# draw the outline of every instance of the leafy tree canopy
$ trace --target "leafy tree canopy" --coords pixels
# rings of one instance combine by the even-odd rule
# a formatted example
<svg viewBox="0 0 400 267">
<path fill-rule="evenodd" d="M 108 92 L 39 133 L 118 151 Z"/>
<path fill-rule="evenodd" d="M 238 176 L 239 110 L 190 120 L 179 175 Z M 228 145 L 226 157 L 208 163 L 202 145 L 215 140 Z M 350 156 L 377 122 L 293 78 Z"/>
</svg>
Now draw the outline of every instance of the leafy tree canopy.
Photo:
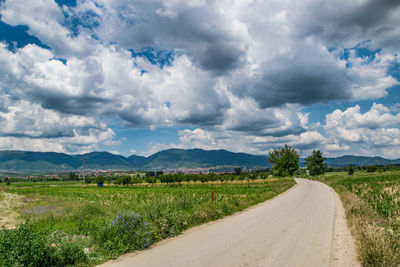
<svg viewBox="0 0 400 267">
<path fill-rule="evenodd" d="M 307 167 L 307 169 L 310 175 L 313 176 L 323 175 L 326 171 L 327 167 L 327 164 L 323 162 L 327 159 L 324 156 L 323 158 L 322 152 L 319 150 L 315 151 L 315 149 L 310 156 L 305 159 L 305 163 Z"/>
<path fill-rule="evenodd" d="M 268 158 L 269 161 L 274 164 L 273 169 L 273 174 L 279 176 L 292 176 L 299 168 L 299 156 L 296 150 L 293 148 L 285 144 L 285 147 L 280 149 L 275 149 L 271 152 L 269 153 Z"/>
<path fill-rule="evenodd" d="M 353 175 L 355 171 L 355 168 L 351 163 L 348 167 L 348 173 L 349 175 Z"/>
</svg>

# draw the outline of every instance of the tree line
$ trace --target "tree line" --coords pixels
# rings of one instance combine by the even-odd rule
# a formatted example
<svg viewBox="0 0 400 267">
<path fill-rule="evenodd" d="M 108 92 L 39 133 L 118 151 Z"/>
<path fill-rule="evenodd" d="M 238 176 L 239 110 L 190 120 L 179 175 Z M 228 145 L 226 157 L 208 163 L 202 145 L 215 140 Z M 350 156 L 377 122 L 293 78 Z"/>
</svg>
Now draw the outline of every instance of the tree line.
<svg viewBox="0 0 400 267">
<path fill-rule="evenodd" d="M 148 176 L 142 177 L 138 175 L 136 176 L 132 176 L 126 175 L 110 177 L 111 176 L 102 176 L 86 177 L 85 182 L 88 183 L 111 183 L 119 185 L 135 185 L 143 183 L 154 184 L 156 183 L 167 184 L 198 183 L 199 184 L 212 182 L 219 182 L 221 183 L 239 181 L 252 181 L 260 179 L 264 180 L 271 176 L 271 173 L 267 171 L 261 172 L 256 171 L 252 172 L 243 172 L 239 174 L 233 173 L 225 173 L 219 174 L 215 173 L 199 174 L 195 174 L 173 173 L 163 174 L 156 176 Z"/>
<path fill-rule="evenodd" d="M 300 158 L 298 153 L 296 149 L 289 146 L 285 144 L 284 148 L 276 148 L 269 152 L 268 159 L 270 162 L 274 164 L 272 170 L 273 175 L 282 177 L 285 176 L 301 175 L 300 166 Z M 327 169 L 327 165 L 324 161 L 327 159 L 321 154 L 323 153 L 319 150 L 314 150 L 310 156 L 305 159 L 306 168 L 307 174 L 314 176 L 323 175 Z"/>
</svg>

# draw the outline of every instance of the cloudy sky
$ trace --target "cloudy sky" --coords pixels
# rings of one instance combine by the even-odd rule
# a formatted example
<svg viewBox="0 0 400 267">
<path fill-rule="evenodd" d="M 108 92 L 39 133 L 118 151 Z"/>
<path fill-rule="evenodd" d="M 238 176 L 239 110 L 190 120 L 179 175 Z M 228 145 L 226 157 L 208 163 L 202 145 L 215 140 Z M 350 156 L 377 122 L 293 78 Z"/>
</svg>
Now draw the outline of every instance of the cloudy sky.
<svg viewBox="0 0 400 267">
<path fill-rule="evenodd" d="M 65 152 L 72 154 L 94 151 L 107 151 L 124 155 L 147 155 L 170 147 L 220 149 L 264 155 L 272 148 L 288 144 L 297 148 L 304 157 L 314 149 L 321 149 L 328 157 L 349 154 L 400 158 L 400 15 L 400 2 L 396 0 L 242 0 L 238 1 L 228 0 L 55 0 L 0 0 L 0 149 Z"/>
</svg>

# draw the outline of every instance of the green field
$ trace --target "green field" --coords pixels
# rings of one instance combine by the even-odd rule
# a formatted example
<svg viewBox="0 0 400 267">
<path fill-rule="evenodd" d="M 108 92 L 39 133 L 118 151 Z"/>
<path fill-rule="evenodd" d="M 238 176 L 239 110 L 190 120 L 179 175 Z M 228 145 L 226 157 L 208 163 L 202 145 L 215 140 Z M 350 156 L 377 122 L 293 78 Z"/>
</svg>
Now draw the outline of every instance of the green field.
<svg viewBox="0 0 400 267">
<path fill-rule="evenodd" d="M 365 266 L 400 266 L 400 172 L 387 172 L 375 173 L 357 172 L 351 176 L 344 172 L 342 173 L 329 173 L 317 179 L 332 186 L 340 195 L 346 211 L 347 220 L 352 233 L 356 240 L 361 263 Z"/>
<path fill-rule="evenodd" d="M 30 221 L 14 230 L 4 230 L 0 232 L 0 266 L 23 265 L 32 261 L 32 255 L 40 254 L 47 255 L 39 258 L 36 265 L 51 264 L 93 265 L 132 250 L 143 249 L 160 240 L 177 235 L 190 227 L 221 218 L 225 216 L 271 198 L 293 186 L 295 182 L 291 179 L 280 178 L 254 181 L 250 182 L 189 184 L 124 186 L 84 186 L 78 183 L 65 182 L 13 184 L 9 186 L 0 185 L 6 192 L 24 196 L 24 202 L 19 209 L 21 220 Z M 211 202 L 211 190 L 214 190 L 214 201 Z M 33 252 L 26 249 L 34 244 Z M 23 251 L 18 251 L 18 246 L 23 246 Z M 38 242 L 31 240 L 43 240 Z"/>
</svg>

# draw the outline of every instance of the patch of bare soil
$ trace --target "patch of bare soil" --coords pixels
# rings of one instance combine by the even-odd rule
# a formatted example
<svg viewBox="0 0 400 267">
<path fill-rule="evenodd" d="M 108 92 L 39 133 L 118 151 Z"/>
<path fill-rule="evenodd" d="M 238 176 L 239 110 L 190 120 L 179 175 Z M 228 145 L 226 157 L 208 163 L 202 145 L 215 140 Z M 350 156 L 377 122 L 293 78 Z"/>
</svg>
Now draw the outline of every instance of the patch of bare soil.
<svg viewBox="0 0 400 267">
<path fill-rule="evenodd" d="M 18 219 L 19 215 L 16 211 L 16 209 L 23 205 L 24 201 L 23 202 L 24 197 L 20 195 L 16 194 L 13 194 L 5 192 L 0 192 L 1 196 L 0 201 L 0 229 L 3 225 L 6 229 L 13 229 L 20 222 Z"/>
</svg>

